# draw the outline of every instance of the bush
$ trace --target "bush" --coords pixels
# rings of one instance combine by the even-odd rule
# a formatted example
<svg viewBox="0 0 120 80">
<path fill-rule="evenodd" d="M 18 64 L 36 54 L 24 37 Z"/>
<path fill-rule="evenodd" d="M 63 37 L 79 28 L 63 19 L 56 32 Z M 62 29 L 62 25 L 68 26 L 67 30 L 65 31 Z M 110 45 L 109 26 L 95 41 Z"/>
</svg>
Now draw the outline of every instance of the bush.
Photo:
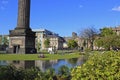
<svg viewBox="0 0 120 80">
<path fill-rule="evenodd" d="M 119 80 L 120 78 L 120 52 L 105 52 L 103 53 L 97 53 L 91 54 L 87 62 L 81 66 L 79 66 L 73 69 L 71 73 L 72 77 L 72 80 L 81 80 L 79 79 L 84 80 L 99 80 L 97 79 L 104 80 Z"/>
</svg>

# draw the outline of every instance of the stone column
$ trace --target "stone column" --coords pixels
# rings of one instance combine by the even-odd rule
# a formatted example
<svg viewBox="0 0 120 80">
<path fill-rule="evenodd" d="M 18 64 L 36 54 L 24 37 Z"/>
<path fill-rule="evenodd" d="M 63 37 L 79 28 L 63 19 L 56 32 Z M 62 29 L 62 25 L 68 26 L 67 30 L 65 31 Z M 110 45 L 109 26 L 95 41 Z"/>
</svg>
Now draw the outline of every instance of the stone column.
<svg viewBox="0 0 120 80">
<path fill-rule="evenodd" d="M 16 29 L 29 29 L 30 27 L 29 28 L 30 22 L 30 0 L 18 0 L 18 14 L 17 25 Z"/>
</svg>

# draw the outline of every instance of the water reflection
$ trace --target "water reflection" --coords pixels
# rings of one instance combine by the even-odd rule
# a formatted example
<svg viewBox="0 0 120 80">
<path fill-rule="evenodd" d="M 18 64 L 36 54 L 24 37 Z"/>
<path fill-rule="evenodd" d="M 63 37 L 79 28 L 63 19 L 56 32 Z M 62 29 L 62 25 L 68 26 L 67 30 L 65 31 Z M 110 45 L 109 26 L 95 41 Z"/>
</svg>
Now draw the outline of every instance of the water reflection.
<svg viewBox="0 0 120 80">
<path fill-rule="evenodd" d="M 85 61 L 85 60 L 84 56 L 82 56 L 79 58 L 66 59 L 58 60 L 46 60 L 42 61 L 44 60 L 29 61 L 20 61 L 16 60 L 12 61 L 0 61 L 0 65 L 7 65 L 11 64 L 15 66 L 17 68 L 25 68 L 23 69 L 34 67 L 38 67 L 43 71 L 47 70 L 45 69 L 54 68 L 56 72 L 60 66 L 61 67 L 63 65 L 65 65 L 69 67 L 70 68 L 72 68 L 78 65 L 80 65 L 84 63 Z"/>
</svg>

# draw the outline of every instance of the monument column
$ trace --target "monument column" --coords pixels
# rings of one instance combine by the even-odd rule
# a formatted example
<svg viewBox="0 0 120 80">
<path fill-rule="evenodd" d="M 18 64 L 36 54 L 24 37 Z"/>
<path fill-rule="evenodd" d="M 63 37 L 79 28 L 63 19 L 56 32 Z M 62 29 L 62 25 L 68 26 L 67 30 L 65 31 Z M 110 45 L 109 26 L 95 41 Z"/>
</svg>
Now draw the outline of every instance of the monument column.
<svg viewBox="0 0 120 80">
<path fill-rule="evenodd" d="M 29 21 L 30 23 L 30 0 L 18 0 L 18 14 L 17 25 L 16 29 L 24 29 L 29 28 L 29 23 L 30 25 Z"/>
<path fill-rule="evenodd" d="M 21 54 L 30 53 L 34 53 L 36 52 L 35 45 L 35 32 L 32 31 L 30 27 L 30 0 L 18 0 L 18 15 L 17 22 L 17 26 L 14 30 L 10 30 L 9 40 L 10 38 L 9 46 L 9 53 L 23 53 Z"/>
</svg>

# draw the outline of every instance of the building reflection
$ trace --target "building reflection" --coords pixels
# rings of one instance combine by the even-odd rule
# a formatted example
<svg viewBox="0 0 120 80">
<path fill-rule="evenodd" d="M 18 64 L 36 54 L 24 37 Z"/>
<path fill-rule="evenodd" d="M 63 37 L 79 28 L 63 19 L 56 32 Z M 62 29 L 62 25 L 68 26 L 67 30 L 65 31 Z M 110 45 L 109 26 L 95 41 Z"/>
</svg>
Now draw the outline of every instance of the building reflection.
<svg viewBox="0 0 120 80">
<path fill-rule="evenodd" d="M 22 68 L 26 69 L 27 68 L 35 67 L 35 61 L 25 61 L 15 60 L 13 61 L 7 61 L 7 63 L 13 65 L 17 68 Z"/>
<path fill-rule="evenodd" d="M 9 64 L 13 65 L 17 68 L 21 68 L 26 69 L 34 67 L 37 67 L 43 71 L 44 71 L 49 68 L 50 68 L 59 61 L 57 60 L 48 60 L 44 61 L 40 60 L 32 61 L 31 60 L 25 61 L 15 60 L 13 61 L 6 61 L 8 65 Z"/>
</svg>

